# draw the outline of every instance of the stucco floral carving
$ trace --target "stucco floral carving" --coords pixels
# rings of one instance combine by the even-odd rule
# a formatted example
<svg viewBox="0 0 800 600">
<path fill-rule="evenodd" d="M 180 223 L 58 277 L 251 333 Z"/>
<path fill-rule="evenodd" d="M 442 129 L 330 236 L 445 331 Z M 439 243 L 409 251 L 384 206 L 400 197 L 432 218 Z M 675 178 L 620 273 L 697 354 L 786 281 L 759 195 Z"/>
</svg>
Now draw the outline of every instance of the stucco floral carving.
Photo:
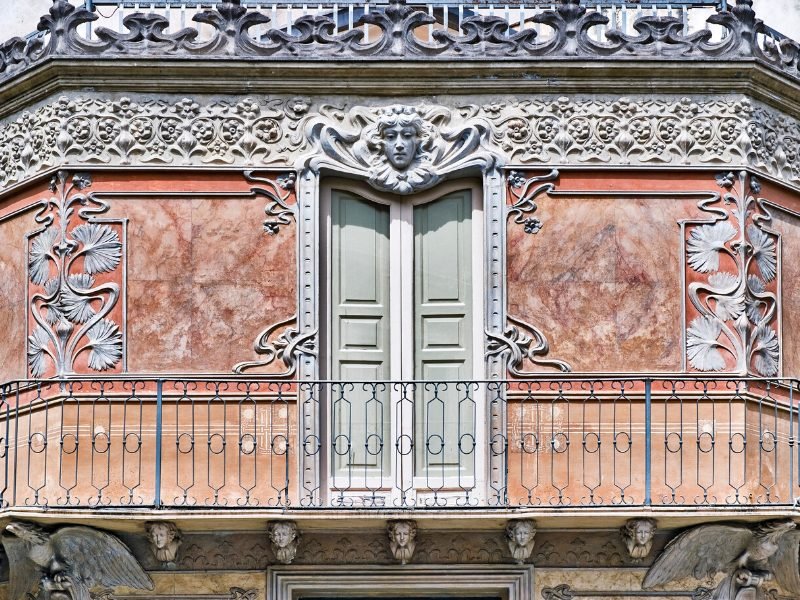
<svg viewBox="0 0 800 600">
<path fill-rule="evenodd" d="M 723 192 L 712 199 L 700 203 L 701 210 L 711 216 L 709 221 L 686 223 L 685 249 L 688 268 L 695 273 L 692 281 L 686 284 L 687 297 L 696 314 L 686 328 L 686 352 L 690 366 L 700 371 L 715 371 L 732 370 L 770 377 L 778 374 L 780 367 L 780 350 L 777 290 L 780 268 L 778 256 L 779 235 L 768 228 L 772 217 L 764 208 L 759 180 L 744 173 L 731 173 L 718 174 L 717 181 Z"/>
<path fill-rule="evenodd" d="M 123 245 L 118 221 L 101 222 L 96 216 L 107 211 L 109 206 L 83 190 L 91 186 L 91 177 L 83 172 L 72 176 L 61 170 L 51 181 L 50 188 L 53 195 L 40 200 L 35 219 L 42 227 L 29 235 L 28 270 L 31 326 L 27 350 L 29 370 L 33 378 L 52 374 L 58 377 L 74 373 L 76 368 L 102 372 L 117 367 L 123 357 L 123 335 L 118 324 L 109 317 L 123 294 L 119 284 L 105 276 L 118 270 L 123 257 Z"/>
<path fill-rule="evenodd" d="M 312 144 L 346 144 L 341 160 L 330 150 L 329 155 L 359 172 L 370 171 L 383 155 L 367 140 L 366 131 L 390 107 L 351 107 L 294 97 L 211 100 L 178 97 L 136 98 L 69 97 L 61 96 L 32 111 L 26 111 L 0 124 L 0 187 L 17 183 L 46 169 L 68 164 L 155 166 L 290 166 L 313 155 Z M 455 167 L 469 152 L 488 152 L 511 164 L 746 166 L 800 184 L 800 124 L 777 111 L 742 98 L 603 98 L 537 97 L 472 104 L 454 108 L 408 102 L 424 123 L 435 124 L 439 136 L 429 146 L 440 174 L 446 164 Z M 419 168 L 396 172 L 422 177 L 427 163 L 420 159 Z M 389 181 L 395 173 L 388 170 L 379 178 L 388 189 L 399 186 Z M 457 136 L 463 133 L 470 138 L 459 142 Z M 464 123 L 462 132 L 454 123 Z"/>
</svg>

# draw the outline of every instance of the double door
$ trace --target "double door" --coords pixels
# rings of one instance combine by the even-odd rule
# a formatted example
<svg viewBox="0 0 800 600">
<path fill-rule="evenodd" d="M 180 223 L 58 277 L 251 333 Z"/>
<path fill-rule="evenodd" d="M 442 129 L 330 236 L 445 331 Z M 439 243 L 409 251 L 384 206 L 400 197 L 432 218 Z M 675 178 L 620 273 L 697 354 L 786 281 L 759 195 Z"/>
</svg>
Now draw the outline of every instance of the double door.
<svg viewBox="0 0 800 600">
<path fill-rule="evenodd" d="M 480 326 L 482 283 L 480 212 L 476 190 L 467 186 L 409 198 L 381 197 L 349 182 L 328 187 L 325 206 L 327 299 L 323 320 L 325 332 L 322 364 L 328 378 L 334 381 L 326 403 L 331 442 L 328 455 L 333 490 L 353 492 L 392 488 L 438 490 L 474 486 L 479 399 L 477 388 L 466 383 L 481 376 L 482 356 L 478 356 L 483 333 Z"/>
</svg>

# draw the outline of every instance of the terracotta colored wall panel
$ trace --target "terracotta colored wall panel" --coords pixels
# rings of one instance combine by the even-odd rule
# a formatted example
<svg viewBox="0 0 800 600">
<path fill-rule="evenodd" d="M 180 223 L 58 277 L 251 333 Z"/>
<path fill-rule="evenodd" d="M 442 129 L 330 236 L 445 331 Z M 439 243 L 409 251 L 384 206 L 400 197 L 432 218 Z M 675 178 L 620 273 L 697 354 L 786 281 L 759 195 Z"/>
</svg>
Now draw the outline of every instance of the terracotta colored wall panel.
<svg viewBox="0 0 800 600">
<path fill-rule="evenodd" d="M 772 203 L 767 207 L 773 218 L 767 226 L 781 235 L 780 249 L 782 276 L 782 287 L 780 296 L 781 310 L 782 375 L 788 377 L 800 377 L 800 294 L 796 291 L 800 280 L 800 194 L 766 183 L 761 195 Z"/>
<path fill-rule="evenodd" d="M 15 378 L 23 378 L 26 373 L 25 345 L 26 341 L 25 325 L 26 295 L 25 234 L 28 228 L 27 219 L 20 217 L 9 221 L 0 222 L 0 329 L 3 333 L 0 345 L 0 380 L 4 381 Z"/>
<path fill-rule="evenodd" d="M 127 199 L 123 196 L 113 202 L 113 214 L 130 219 L 128 304 L 129 366 L 130 372 L 229 372 L 235 363 L 255 358 L 252 346 L 259 333 L 268 325 L 293 315 L 296 300 L 294 224 L 282 227 L 278 235 L 267 235 L 262 228 L 266 197 L 248 195 L 250 186 L 241 175 L 218 174 L 216 180 L 199 182 L 169 181 L 115 183 L 114 188 L 154 192 L 152 197 Z M 196 196 L 176 198 L 158 194 L 163 191 L 196 191 Z M 219 199 L 205 192 L 242 192 L 240 197 Z"/>
<path fill-rule="evenodd" d="M 593 182 L 585 176 L 564 176 L 558 181 L 557 190 L 604 190 L 612 193 L 605 197 L 582 197 L 578 194 L 557 197 L 544 195 L 536 199 L 538 207 L 534 215 L 542 221 L 542 229 L 534 235 L 527 234 L 522 226 L 510 220 L 508 232 L 508 313 L 541 329 L 550 342 L 550 356 L 569 362 L 575 371 L 678 371 L 681 367 L 681 311 L 680 230 L 678 222 L 696 211 L 697 199 L 637 196 L 636 191 L 669 191 L 672 182 L 659 179 L 633 178 L 626 183 L 597 176 Z M 710 185 L 707 181 L 695 183 L 691 191 Z M 614 196 L 613 190 L 635 193 Z"/>
</svg>

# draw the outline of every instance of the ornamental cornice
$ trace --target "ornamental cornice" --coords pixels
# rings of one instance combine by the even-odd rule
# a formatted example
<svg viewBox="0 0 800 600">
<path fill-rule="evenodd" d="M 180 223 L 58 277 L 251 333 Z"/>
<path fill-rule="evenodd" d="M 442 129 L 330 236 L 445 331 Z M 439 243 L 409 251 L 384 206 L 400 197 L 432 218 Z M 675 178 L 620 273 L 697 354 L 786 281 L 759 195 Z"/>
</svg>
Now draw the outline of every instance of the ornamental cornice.
<svg viewBox="0 0 800 600">
<path fill-rule="evenodd" d="M 450 97 L 447 105 L 409 99 L 402 105 L 436 127 L 432 150 L 448 157 L 444 163 L 439 159 L 436 173 L 418 173 L 425 180 L 413 185 L 421 188 L 448 172 L 470 167 L 482 170 L 500 164 L 514 165 L 746 168 L 800 186 L 800 123 L 778 111 L 744 97 L 674 97 L 668 98 L 603 96 L 581 97 L 540 96 L 509 99 L 470 97 Z M 371 101 L 370 105 L 347 104 L 336 98 L 267 97 L 189 98 L 178 96 L 112 98 L 100 95 L 62 96 L 0 123 L 0 187 L 8 188 L 48 170 L 72 165 L 118 167 L 251 167 L 324 168 L 326 161 L 351 165 L 355 174 L 371 172 L 374 153 L 360 136 L 385 113 L 401 105 Z M 402 192 L 388 170 L 386 182 L 372 182 L 378 187 Z"/>
<path fill-rule="evenodd" d="M 172 31 L 168 20 L 159 14 L 138 12 L 125 17 L 120 31 L 98 26 L 92 36 L 84 37 L 85 25 L 99 19 L 95 13 L 62 0 L 53 0 L 53 5 L 37 26 L 41 34 L 27 39 L 14 38 L 0 45 L 0 82 L 8 80 L 50 58 L 93 58 L 108 59 L 134 57 L 138 60 L 196 58 L 217 60 L 320 61 L 343 60 L 371 61 L 380 60 L 451 61 L 455 58 L 482 61 L 578 58 L 622 60 L 696 60 L 723 61 L 756 60 L 793 78 L 799 78 L 800 44 L 789 39 L 775 40 L 752 9 L 752 0 L 738 0 L 732 8 L 712 15 L 707 23 L 724 29 L 724 35 L 715 38 L 707 28 L 687 33 L 679 16 L 642 15 L 633 22 L 633 33 L 622 30 L 605 15 L 579 5 L 579 0 L 560 0 L 559 4 L 532 17 L 537 27 L 518 30 L 507 20 L 498 16 L 474 15 L 462 20 L 459 31 L 436 30 L 426 37 L 419 33 L 436 22 L 433 16 L 398 1 L 381 10 L 368 11 L 349 31 L 340 32 L 331 14 L 305 15 L 294 21 L 290 29 L 274 26 L 268 13 L 245 9 L 238 0 L 222 1 L 192 17 L 196 25 Z M 367 38 L 363 29 L 369 24 L 375 33 Z M 210 35 L 201 35 L 201 24 L 211 31 Z"/>
</svg>

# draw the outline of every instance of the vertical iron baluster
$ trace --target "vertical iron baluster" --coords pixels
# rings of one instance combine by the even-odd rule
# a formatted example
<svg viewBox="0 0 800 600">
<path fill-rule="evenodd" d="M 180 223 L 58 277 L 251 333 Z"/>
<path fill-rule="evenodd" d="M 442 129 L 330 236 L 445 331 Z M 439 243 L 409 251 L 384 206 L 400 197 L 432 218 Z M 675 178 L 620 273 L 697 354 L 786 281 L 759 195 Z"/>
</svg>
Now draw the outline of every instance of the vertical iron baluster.
<svg viewBox="0 0 800 600">
<path fill-rule="evenodd" d="M 195 383 L 187 381 L 175 381 L 172 386 L 179 394 L 175 401 L 175 426 L 176 430 L 175 441 L 176 452 L 175 457 L 175 485 L 182 495 L 174 497 L 173 504 L 180 506 L 189 506 L 196 504 L 196 498 L 189 499 L 189 491 L 195 488 L 196 482 L 196 459 L 195 452 L 196 414 L 195 399 L 190 393 L 190 389 L 197 390 Z M 184 404 L 188 404 L 190 427 L 189 432 L 182 432 L 181 416 L 185 411 L 180 410 Z M 188 461 L 189 469 L 181 468 Z M 182 456 L 188 456 L 188 460 L 181 460 Z M 184 482 L 188 478 L 188 482 L 184 486 Z"/>
<path fill-rule="evenodd" d="M 227 402 L 223 393 L 229 389 L 226 382 L 206 382 L 205 389 L 213 392 L 206 402 L 206 444 L 207 448 L 205 461 L 207 474 L 206 479 L 206 486 L 213 492 L 213 498 L 210 504 L 208 497 L 205 504 L 216 507 L 227 504 L 227 498 L 219 498 L 227 482 Z M 217 405 L 221 405 L 221 426 L 222 430 L 220 434 L 216 418 L 212 419 L 212 412 L 218 412 L 211 410 Z M 218 468 L 221 463 L 222 474 L 215 473 L 215 464 Z"/>
<path fill-rule="evenodd" d="M 91 405 L 91 439 L 90 484 L 96 493 L 95 499 L 89 498 L 90 506 L 102 506 L 104 501 L 103 494 L 110 481 L 110 458 L 111 436 L 110 428 L 111 414 L 111 407 L 110 400 L 106 398 L 105 382 L 99 382 L 99 396 L 92 394 Z M 106 421 L 107 430 L 102 424 L 98 425 L 98 404 L 104 400 L 108 410 L 108 417 Z M 102 466 L 100 455 L 104 455 L 106 471 L 100 482 L 96 481 L 97 472 L 96 466 L 98 462 Z M 90 386 L 90 390 L 98 390 L 93 381 Z"/>
<path fill-rule="evenodd" d="M 613 441 L 613 447 L 614 451 L 612 464 L 613 468 L 613 484 L 619 492 L 619 499 L 612 499 L 613 504 L 629 504 L 633 502 L 633 498 L 625 496 L 626 492 L 632 483 L 632 459 L 634 443 L 632 425 L 632 403 L 626 392 L 626 388 L 631 387 L 633 382 L 627 381 L 613 382 L 612 387 L 617 387 L 619 391 L 612 403 L 614 436 Z M 627 423 L 623 432 L 618 430 L 618 416 L 620 412 L 627 413 Z M 627 456 L 627 477 L 621 477 L 620 472 L 623 468 L 618 468 L 619 462 L 623 456 Z M 623 413 L 622 419 L 624 423 L 625 418 Z"/>
<path fill-rule="evenodd" d="M 3 485 L 0 491 L 0 509 L 9 507 L 8 495 L 10 479 L 9 472 L 10 420 L 11 416 L 10 405 L 10 399 L 12 396 L 12 383 L 0 384 L 0 412 L 5 412 L 4 419 L 5 430 L 0 441 L 0 458 L 3 462 Z M 16 385 L 18 388 L 19 384 L 17 381 Z"/>
<path fill-rule="evenodd" d="M 163 410 L 163 380 L 158 379 L 156 383 L 156 421 L 155 444 L 155 461 L 154 500 L 153 502 L 154 508 L 161 508 L 162 457 Z"/>
<path fill-rule="evenodd" d="M 79 444 L 80 418 L 80 400 L 75 398 L 74 393 L 75 384 L 81 387 L 80 383 L 69 382 L 65 385 L 68 391 L 67 396 L 61 398 L 61 413 L 59 437 L 59 485 L 67 494 L 62 503 L 61 497 L 57 499 L 57 503 L 67 506 L 79 503 L 79 499 L 73 497 L 73 491 L 77 488 L 79 480 L 79 456 L 78 452 Z M 76 407 L 74 433 L 65 433 L 66 414 L 70 399 L 74 400 Z M 71 485 L 65 483 L 64 469 L 65 455 L 70 456 L 73 464 L 72 473 L 70 480 Z M 74 446 L 71 450 L 68 441 L 70 437 Z"/>
<path fill-rule="evenodd" d="M 703 505 L 714 503 L 713 489 L 716 481 L 715 472 L 715 454 L 716 430 L 714 404 L 709 395 L 709 388 L 714 382 L 703 381 L 695 383 L 695 389 L 698 383 L 702 386 L 702 394 L 696 397 L 695 406 L 696 457 L 695 471 L 696 475 L 695 483 L 702 491 L 702 500 L 696 497 L 696 502 Z M 712 413 L 711 420 L 706 429 L 701 432 L 701 407 L 710 404 Z M 703 455 L 710 455 L 710 469 L 701 466 L 709 462 L 702 460 Z M 704 440 L 707 440 L 704 448 Z"/>
<path fill-rule="evenodd" d="M 258 484 L 258 454 L 257 450 L 258 444 L 258 406 L 256 400 L 252 397 L 251 390 L 254 385 L 260 390 L 260 386 L 254 382 L 242 382 L 237 384 L 237 391 L 244 391 L 243 397 L 238 400 L 237 405 L 238 448 L 237 457 L 237 473 L 238 485 L 244 493 L 244 497 L 237 497 L 237 504 L 241 506 L 248 506 L 252 502 L 257 505 L 259 501 L 253 498 L 254 491 Z M 249 466 L 245 475 L 246 463 L 246 457 L 251 457 Z M 246 423 L 249 419 L 253 424 L 249 428 Z M 249 481 L 246 485 L 245 481 L 246 477 Z M 273 458 L 270 454 L 270 463 Z"/>
<path fill-rule="evenodd" d="M 564 395 L 565 389 L 570 392 L 572 388 L 570 381 L 557 381 L 550 384 L 550 390 L 556 392 L 550 404 L 550 447 L 551 451 L 550 464 L 550 483 L 558 496 L 550 499 L 550 505 L 566 506 L 571 504 L 571 499 L 568 494 L 571 482 L 570 447 L 570 432 L 571 422 L 570 399 Z M 564 455 L 558 462 L 562 469 L 563 473 L 557 469 L 557 455 Z M 560 402 L 565 408 L 559 410 Z M 566 419 L 561 413 L 566 411 Z"/>
<path fill-rule="evenodd" d="M 122 454 L 122 484 L 128 491 L 128 497 L 127 504 L 141 504 L 142 500 L 141 495 L 138 502 L 134 500 L 134 495 L 137 489 L 141 487 L 142 481 L 142 454 L 143 398 L 137 394 L 137 387 L 145 391 L 147 383 L 134 381 L 130 383 L 130 393 L 123 401 Z M 128 454 L 136 455 L 135 467 L 136 479 L 133 485 L 128 485 Z M 138 418 L 136 427 L 130 427 L 128 416 L 129 405 L 138 410 Z M 127 503 L 123 499 L 123 504 Z"/>
<path fill-rule="evenodd" d="M 644 383 L 645 387 L 645 495 L 644 502 L 645 506 L 651 506 L 652 502 L 652 379 L 646 379 Z"/>
<path fill-rule="evenodd" d="M 583 504 L 593 505 L 602 504 L 604 500 L 597 493 L 602 487 L 603 476 L 602 469 L 602 455 L 601 451 L 602 445 L 602 402 L 596 394 L 596 387 L 603 388 L 602 382 L 589 381 L 581 383 L 584 390 L 588 388 L 589 394 L 582 402 L 582 425 L 581 429 L 582 437 L 582 451 L 581 456 L 582 470 L 581 483 L 588 491 L 588 500 L 582 499 Z M 595 455 L 596 474 L 594 478 L 590 477 L 587 466 L 588 455 Z M 590 430 L 587 411 L 593 404 L 596 408 L 597 414 L 596 421 L 592 423 L 594 431 Z"/>
</svg>

